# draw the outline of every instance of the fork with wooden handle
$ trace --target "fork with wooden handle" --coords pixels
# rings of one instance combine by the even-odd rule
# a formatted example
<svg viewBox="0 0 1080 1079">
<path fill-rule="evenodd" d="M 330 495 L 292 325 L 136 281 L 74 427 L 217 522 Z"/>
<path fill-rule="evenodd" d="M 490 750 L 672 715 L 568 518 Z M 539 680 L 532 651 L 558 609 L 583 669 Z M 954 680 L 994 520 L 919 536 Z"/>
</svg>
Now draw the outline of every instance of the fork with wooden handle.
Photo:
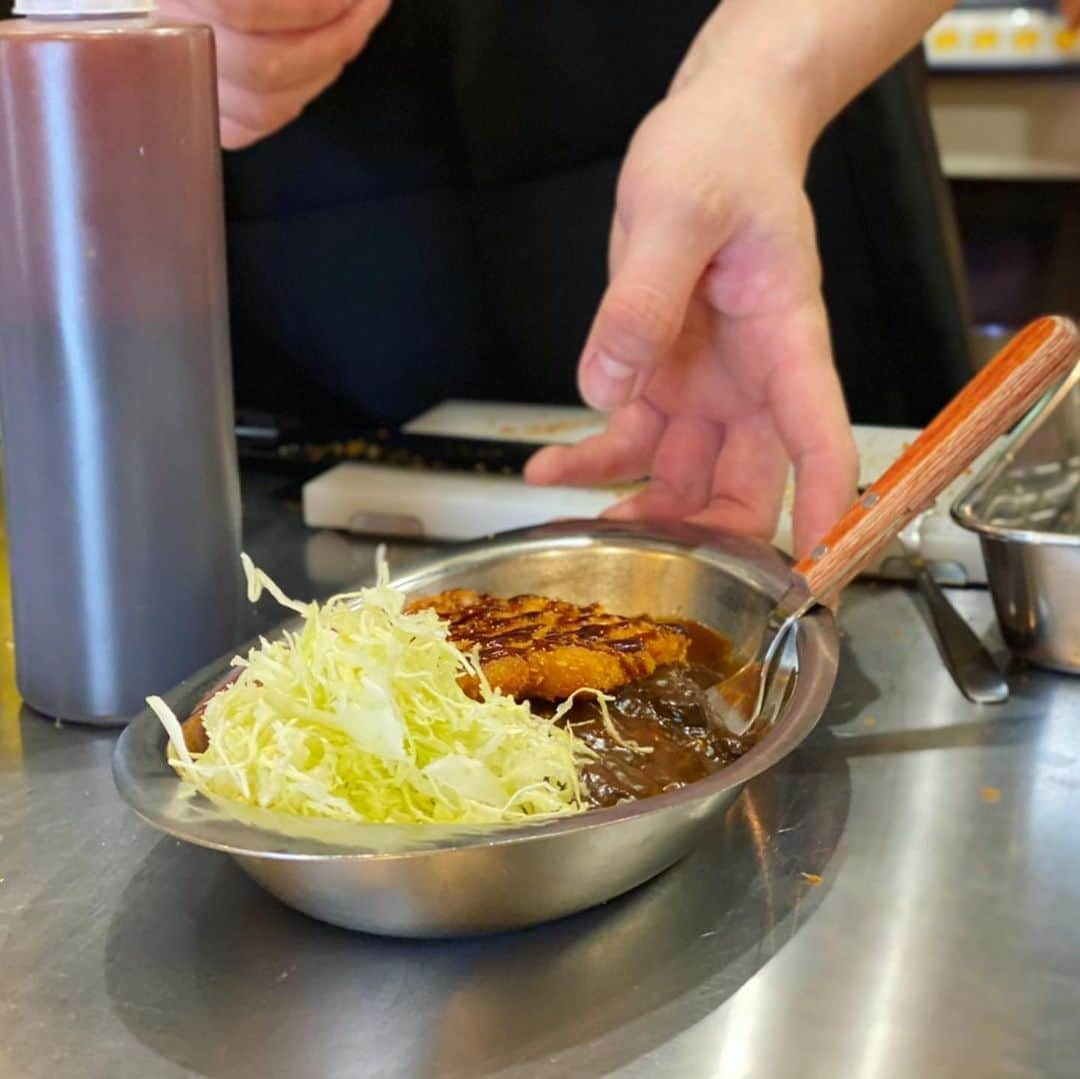
<svg viewBox="0 0 1080 1079">
<path fill-rule="evenodd" d="M 983 368 L 844 515 L 811 553 L 795 565 L 791 584 L 762 625 L 733 647 L 734 659 L 741 664 L 736 672 L 711 688 L 706 695 L 712 721 L 740 734 L 748 730 L 759 716 L 778 662 L 801 617 L 820 604 L 830 604 L 840 592 L 913 518 L 933 504 L 939 494 L 990 445 L 1026 413 L 1074 365 L 1080 348 L 1080 333 L 1069 319 L 1049 316 L 1030 324 Z"/>
</svg>

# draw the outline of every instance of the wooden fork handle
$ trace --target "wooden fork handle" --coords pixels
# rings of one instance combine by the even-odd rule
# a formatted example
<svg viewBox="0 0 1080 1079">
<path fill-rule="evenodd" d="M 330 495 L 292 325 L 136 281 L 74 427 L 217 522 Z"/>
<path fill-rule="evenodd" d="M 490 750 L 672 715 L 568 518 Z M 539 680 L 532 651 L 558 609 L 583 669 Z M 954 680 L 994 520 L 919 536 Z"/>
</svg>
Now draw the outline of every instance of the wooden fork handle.
<svg viewBox="0 0 1080 1079">
<path fill-rule="evenodd" d="M 796 565 L 815 598 L 826 601 L 837 593 L 920 512 L 930 507 L 940 493 L 1018 420 L 1075 364 L 1080 345 L 1080 334 L 1071 320 L 1050 316 L 1031 323 L 984 367 L 845 514 L 814 551 Z"/>
</svg>

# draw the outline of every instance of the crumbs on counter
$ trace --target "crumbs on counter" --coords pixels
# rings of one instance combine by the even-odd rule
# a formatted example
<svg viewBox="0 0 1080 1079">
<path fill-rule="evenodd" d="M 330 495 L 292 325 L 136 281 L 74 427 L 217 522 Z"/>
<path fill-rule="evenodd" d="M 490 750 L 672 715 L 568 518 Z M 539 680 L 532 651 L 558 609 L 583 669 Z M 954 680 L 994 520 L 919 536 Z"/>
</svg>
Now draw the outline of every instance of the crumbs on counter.
<svg viewBox="0 0 1080 1079">
<path fill-rule="evenodd" d="M 863 720 L 863 726 L 870 728 L 875 727 L 877 723 L 877 719 L 873 716 L 866 716 Z"/>
<path fill-rule="evenodd" d="M 1001 798 L 1001 791 L 997 788 L 989 786 L 984 786 L 980 788 L 980 795 L 984 803 L 989 804 L 996 804 L 1000 802 Z"/>
<path fill-rule="evenodd" d="M 542 423 L 524 424 L 500 424 L 496 429 L 498 434 L 505 437 L 520 438 L 548 438 L 581 430 L 587 431 L 596 426 L 596 419 L 590 416 L 585 418 L 568 420 L 559 420 Z"/>
<path fill-rule="evenodd" d="M 800 875 L 807 884 L 814 887 L 820 886 L 823 882 L 823 878 L 820 874 L 805 872 L 801 872 Z"/>
</svg>

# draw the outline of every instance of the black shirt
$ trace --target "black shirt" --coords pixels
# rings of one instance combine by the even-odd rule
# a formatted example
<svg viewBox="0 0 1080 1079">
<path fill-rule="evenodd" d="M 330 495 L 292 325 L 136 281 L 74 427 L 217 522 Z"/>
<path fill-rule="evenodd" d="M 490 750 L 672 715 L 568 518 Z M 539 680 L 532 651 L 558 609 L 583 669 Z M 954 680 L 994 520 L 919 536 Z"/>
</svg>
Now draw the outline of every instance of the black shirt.
<svg viewBox="0 0 1080 1079">
<path fill-rule="evenodd" d="M 337 410 L 359 421 L 403 419 L 449 396 L 560 402 L 576 401 L 575 370 L 578 354 L 605 283 L 607 238 L 619 165 L 630 136 L 647 111 L 661 98 L 692 39 L 715 6 L 715 0 L 396 0 L 387 18 L 336 85 L 311 104 L 299 121 L 249 149 L 225 155 L 234 351 L 241 404 L 312 414 Z M 942 327 L 927 320 L 926 275 L 917 258 L 895 265 L 896 238 L 870 205 L 893 181 L 891 168 L 874 170 L 858 159 L 859 115 L 834 125 L 817 152 L 810 180 L 825 253 L 827 290 L 840 366 L 858 420 L 922 423 L 956 383 L 955 358 L 935 359 Z M 904 366 L 914 349 L 922 366 L 916 387 Z"/>
</svg>

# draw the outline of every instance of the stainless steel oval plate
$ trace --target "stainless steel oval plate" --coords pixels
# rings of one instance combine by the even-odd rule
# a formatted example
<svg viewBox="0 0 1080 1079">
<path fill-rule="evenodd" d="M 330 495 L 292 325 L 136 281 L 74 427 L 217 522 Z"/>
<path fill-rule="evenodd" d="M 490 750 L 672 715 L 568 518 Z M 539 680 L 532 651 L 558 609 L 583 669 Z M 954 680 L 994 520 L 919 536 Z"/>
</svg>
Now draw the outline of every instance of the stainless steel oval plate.
<svg viewBox="0 0 1080 1079">
<path fill-rule="evenodd" d="M 656 876 L 690 851 L 702 827 L 732 804 L 744 784 L 779 761 L 805 738 L 821 715 L 835 679 L 839 640 L 832 615 L 819 609 L 802 626 L 790 692 L 766 736 L 738 761 L 703 781 L 651 799 L 534 824 L 450 829 L 431 826 L 345 825 L 287 821 L 272 815 L 240 821 L 200 796 L 191 797 L 166 763 L 164 731 L 148 710 L 121 735 L 113 762 L 119 792 L 148 824 L 182 840 L 229 853 L 258 882 L 284 902 L 312 916 L 344 927 L 391 935 L 427 937 L 488 933 L 544 922 L 605 902 Z M 735 639 L 763 616 L 788 585 L 790 570 L 783 556 L 764 544 L 718 536 L 690 526 L 568 521 L 512 533 L 458 549 L 394 581 L 411 596 L 464 586 L 506 595 L 532 591 L 577 603 L 598 602 L 619 613 L 695 619 Z M 188 715 L 206 692 L 226 677 L 229 656 L 175 688 L 166 698 L 177 715 Z"/>
</svg>

